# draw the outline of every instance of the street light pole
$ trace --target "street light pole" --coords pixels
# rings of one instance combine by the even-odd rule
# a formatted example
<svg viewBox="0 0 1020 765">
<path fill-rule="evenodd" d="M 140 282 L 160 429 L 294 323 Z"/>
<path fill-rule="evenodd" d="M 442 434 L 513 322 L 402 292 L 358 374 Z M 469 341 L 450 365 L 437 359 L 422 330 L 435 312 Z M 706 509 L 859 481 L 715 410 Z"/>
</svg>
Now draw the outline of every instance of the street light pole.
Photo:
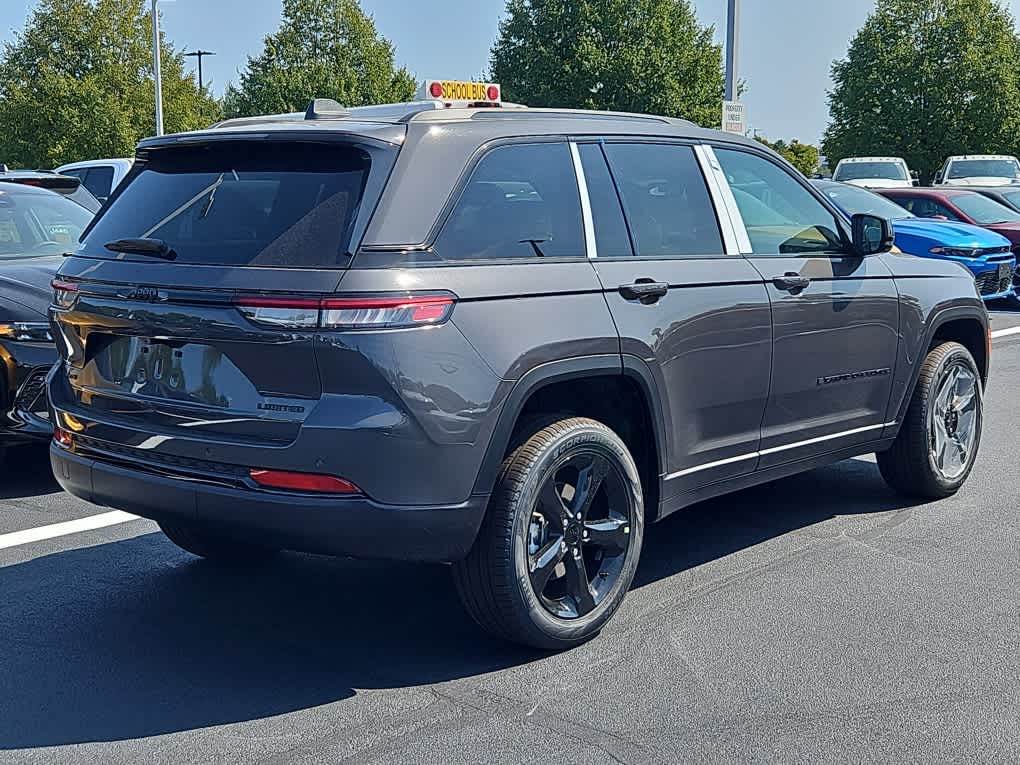
<svg viewBox="0 0 1020 765">
<path fill-rule="evenodd" d="M 737 97 L 737 79 L 739 36 L 739 0 L 728 0 L 727 36 L 726 49 L 726 64 L 725 101 L 735 101 Z"/>
<path fill-rule="evenodd" d="M 204 89 L 204 82 L 202 66 L 202 60 L 204 56 L 211 56 L 217 53 L 200 49 L 196 51 L 185 53 L 185 57 L 193 57 L 197 58 L 198 83 L 200 91 Z"/>
<path fill-rule="evenodd" d="M 161 62 L 160 43 L 158 11 L 157 4 L 158 0 L 152 0 L 151 5 L 153 37 L 153 54 L 155 97 L 156 135 L 160 136 L 164 134 L 161 76 Z"/>
</svg>

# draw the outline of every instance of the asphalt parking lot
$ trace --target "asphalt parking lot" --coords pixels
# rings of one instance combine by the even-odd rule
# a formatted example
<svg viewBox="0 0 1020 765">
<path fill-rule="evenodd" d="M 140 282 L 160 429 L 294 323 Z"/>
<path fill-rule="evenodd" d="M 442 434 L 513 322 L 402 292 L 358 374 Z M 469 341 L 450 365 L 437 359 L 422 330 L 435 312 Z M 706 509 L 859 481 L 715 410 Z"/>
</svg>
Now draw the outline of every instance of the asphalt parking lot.
<svg viewBox="0 0 1020 765">
<path fill-rule="evenodd" d="M 996 338 L 981 455 L 971 480 L 956 498 L 931 505 L 909 505 L 885 488 L 871 459 L 853 460 L 701 505 L 651 528 L 635 587 L 621 611 L 600 638 L 572 652 L 550 656 L 491 642 L 462 613 L 444 567 L 369 563 L 287 554 L 265 568 L 222 570 L 182 553 L 141 519 L 35 542 L 18 532 L 107 513 L 59 493 L 41 452 L 19 453 L 0 480 L 0 762 L 93 763 L 376 762 L 381 763 L 1020 762 L 1020 492 L 1016 476 L 1020 314 L 995 314 L 994 329 L 1019 331 Z"/>
</svg>

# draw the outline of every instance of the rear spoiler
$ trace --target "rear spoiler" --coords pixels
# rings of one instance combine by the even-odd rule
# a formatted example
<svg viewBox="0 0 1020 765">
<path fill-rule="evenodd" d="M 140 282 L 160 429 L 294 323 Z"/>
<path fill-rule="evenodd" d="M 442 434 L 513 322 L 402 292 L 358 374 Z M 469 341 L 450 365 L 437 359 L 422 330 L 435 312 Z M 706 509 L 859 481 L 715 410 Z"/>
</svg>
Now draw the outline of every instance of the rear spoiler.
<svg viewBox="0 0 1020 765">
<path fill-rule="evenodd" d="M 75 177 L 52 174 L 52 175 L 25 177 L 6 177 L 0 176 L 0 182 L 7 182 L 42 188 L 64 194 L 70 194 L 76 191 L 81 185 L 81 180 Z"/>
</svg>

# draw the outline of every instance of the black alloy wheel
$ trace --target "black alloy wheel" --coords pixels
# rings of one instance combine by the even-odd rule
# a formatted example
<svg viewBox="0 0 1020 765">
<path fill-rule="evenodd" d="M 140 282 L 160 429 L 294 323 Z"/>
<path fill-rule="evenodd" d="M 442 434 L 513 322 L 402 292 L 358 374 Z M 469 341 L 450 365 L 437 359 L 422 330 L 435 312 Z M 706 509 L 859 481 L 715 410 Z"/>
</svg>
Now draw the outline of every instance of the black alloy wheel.
<svg viewBox="0 0 1020 765">
<path fill-rule="evenodd" d="M 487 631 L 499 637 L 538 648 L 562 651 L 596 636 L 623 602 L 636 571 L 642 544 L 644 524 L 643 489 L 637 465 L 623 441 L 607 425 L 584 417 L 561 419 L 519 439 L 505 461 L 476 541 L 467 558 L 453 565 L 454 580 L 465 609 Z"/>
<path fill-rule="evenodd" d="M 570 619 L 586 615 L 602 602 L 618 581 L 628 548 L 634 509 L 625 477 L 607 458 L 593 451 L 575 453 L 549 471 L 538 496 L 528 531 L 528 566 L 532 587 L 543 606 L 556 617 Z"/>
</svg>

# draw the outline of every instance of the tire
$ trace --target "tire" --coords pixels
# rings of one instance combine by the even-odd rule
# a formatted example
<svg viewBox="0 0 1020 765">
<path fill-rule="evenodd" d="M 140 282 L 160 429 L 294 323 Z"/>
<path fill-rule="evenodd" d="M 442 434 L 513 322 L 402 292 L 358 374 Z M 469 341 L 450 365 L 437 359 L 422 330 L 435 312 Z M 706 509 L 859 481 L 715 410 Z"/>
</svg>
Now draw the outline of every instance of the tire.
<svg viewBox="0 0 1020 765">
<path fill-rule="evenodd" d="M 955 342 L 947 342 L 932 349 L 924 359 L 906 416 L 894 443 L 888 450 L 876 455 L 881 474 L 890 487 L 904 495 L 932 500 L 954 495 L 966 481 L 973 467 L 980 443 L 983 420 L 983 394 L 980 374 L 974 359 L 965 347 Z M 974 379 L 974 426 L 976 430 L 971 447 L 967 451 L 958 475 L 948 475 L 938 468 L 938 459 L 933 453 L 935 445 L 935 416 L 938 409 L 937 395 L 947 381 L 947 377 L 958 369 L 966 370 Z"/>
<path fill-rule="evenodd" d="M 453 565 L 454 584 L 467 611 L 484 630 L 499 638 L 545 650 L 565 650 L 595 637 L 621 605 L 634 577 L 642 545 L 644 521 L 643 495 L 638 468 L 623 441 L 606 425 L 590 419 L 569 418 L 548 425 L 523 440 L 505 460 L 475 544 L 466 559 Z M 534 580 L 545 572 L 546 583 L 539 591 Z M 562 526 L 549 520 L 561 510 Z M 536 565 L 542 560 L 554 561 L 553 567 Z M 596 491 L 584 491 L 590 477 Z M 572 596 L 571 591 L 587 595 Z"/>
<path fill-rule="evenodd" d="M 280 551 L 272 547 L 262 546 L 230 538 L 199 527 L 159 522 L 160 529 L 178 547 L 192 554 L 214 562 L 236 564 L 260 562 L 272 557 Z"/>
</svg>

